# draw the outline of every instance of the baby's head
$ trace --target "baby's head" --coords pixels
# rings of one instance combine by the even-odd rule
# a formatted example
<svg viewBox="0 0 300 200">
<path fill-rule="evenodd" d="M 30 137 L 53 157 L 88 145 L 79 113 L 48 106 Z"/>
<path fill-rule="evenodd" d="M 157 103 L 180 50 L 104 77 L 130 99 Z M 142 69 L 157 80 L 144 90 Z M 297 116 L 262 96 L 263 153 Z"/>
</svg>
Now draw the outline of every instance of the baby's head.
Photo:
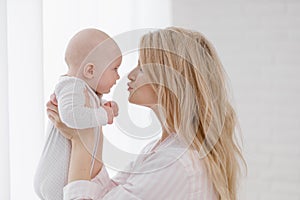
<svg viewBox="0 0 300 200">
<path fill-rule="evenodd" d="M 117 70 L 121 63 L 122 59 L 122 55 L 120 50 L 118 46 L 113 39 L 109 37 L 106 33 L 96 29 L 84 29 L 79 32 L 74 36 L 73 36 L 68 45 L 65 54 L 65 60 L 69 68 L 68 75 L 77 77 L 83 80 L 97 93 L 101 94 L 108 93 L 112 87 L 120 77 Z"/>
</svg>

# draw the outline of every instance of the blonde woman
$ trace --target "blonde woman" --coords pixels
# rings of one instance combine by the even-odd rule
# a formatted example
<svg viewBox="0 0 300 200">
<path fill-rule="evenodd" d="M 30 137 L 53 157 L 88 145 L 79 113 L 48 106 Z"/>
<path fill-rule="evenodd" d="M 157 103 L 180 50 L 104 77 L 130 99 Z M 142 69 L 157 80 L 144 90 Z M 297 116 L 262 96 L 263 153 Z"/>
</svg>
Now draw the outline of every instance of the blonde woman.
<svg viewBox="0 0 300 200">
<path fill-rule="evenodd" d="M 162 135 L 160 139 L 147 145 L 141 153 L 137 160 L 130 164 L 124 172 L 120 172 L 116 177 L 110 179 L 104 165 L 100 164 L 98 176 L 91 178 L 89 173 L 90 163 L 90 154 L 83 143 L 87 144 L 93 138 L 84 138 L 75 130 L 67 128 L 60 121 L 54 99 L 48 103 L 48 115 L 65 137 L 72 141 L 72 151 L 69 172 L 69 182 L 64 189 L 64 199 L 173 199 L 236 200 L 241 167 L 240 163 L 244 161 L 235 139 L 236 119 L 235 112 L 229 101 L 226 80 L 226 75 L 212 44 L 201 33 L 180 28 L 171 27 L 146 34 L 141 38 L 138 66 L 132 70 L 128 76 L 129 82 L 129 102 L 139 105 L 148 107 L 152 109 L 161 123 L 162 129 Z M 101 159 L 101 151 L 98 158 Z"/>
</svg>

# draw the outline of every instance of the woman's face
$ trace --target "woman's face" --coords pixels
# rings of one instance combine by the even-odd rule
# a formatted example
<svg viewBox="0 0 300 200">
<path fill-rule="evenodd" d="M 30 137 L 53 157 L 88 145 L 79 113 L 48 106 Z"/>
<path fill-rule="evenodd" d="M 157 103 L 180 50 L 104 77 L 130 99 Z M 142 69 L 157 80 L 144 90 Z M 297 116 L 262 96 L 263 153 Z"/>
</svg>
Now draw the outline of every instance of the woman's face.
<svg viewBox="0 0 300 200">
<path fill-rule="evenodd" d="M 129 73 L 128 78 L 130 81 L 128 84 L 129 98 L 129 102 L 135 104 L 150 107 L 154 106 L 157 102 L 157 96 L 149 81 L 147 77 L 140 66 L 140 64 L 139 64 Z"/>
</svg>

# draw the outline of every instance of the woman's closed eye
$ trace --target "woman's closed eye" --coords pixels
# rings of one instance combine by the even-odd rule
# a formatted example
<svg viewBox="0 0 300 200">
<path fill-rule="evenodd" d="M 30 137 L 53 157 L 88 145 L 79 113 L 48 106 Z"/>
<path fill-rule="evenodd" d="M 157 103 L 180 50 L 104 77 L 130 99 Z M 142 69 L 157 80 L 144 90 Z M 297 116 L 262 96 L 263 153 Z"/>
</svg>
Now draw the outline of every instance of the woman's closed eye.
<svg viewBox="0 0 300 200">
<path fill-rule="evenodd" d="M 138 62 L 137 66 L 139 71 L 142 72 L 143 72 L 139 59 Z"/>
<path fill-rule="evenodd" d="M 139 68 L 139 71 L 142 72 L 143 72 L 143 70 L 140 66 Z"/>
</svg>

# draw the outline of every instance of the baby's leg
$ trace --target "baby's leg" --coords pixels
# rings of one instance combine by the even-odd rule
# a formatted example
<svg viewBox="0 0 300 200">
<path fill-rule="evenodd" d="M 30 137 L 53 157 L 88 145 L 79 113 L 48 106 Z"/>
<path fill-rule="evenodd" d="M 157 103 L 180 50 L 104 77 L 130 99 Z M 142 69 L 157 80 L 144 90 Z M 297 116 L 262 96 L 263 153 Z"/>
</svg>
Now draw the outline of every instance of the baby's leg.
<svg viewBox="0 0 300 200">
<path fill-rule="evenodd" d="M 69 160 L 71 147 L 70 142 L 63 137 L 51 124 L 50 127 L 50 132 L 39 163 L 38 168 L 35 175 L 34 186 L 36 192 L 41 199 L 45 199 L 50 200 L 55 199 L 55 200 L 59 199 L 63 199 L 63 188 L 67 181 L 68 170 L 69 164 Z"/>
</svg>

